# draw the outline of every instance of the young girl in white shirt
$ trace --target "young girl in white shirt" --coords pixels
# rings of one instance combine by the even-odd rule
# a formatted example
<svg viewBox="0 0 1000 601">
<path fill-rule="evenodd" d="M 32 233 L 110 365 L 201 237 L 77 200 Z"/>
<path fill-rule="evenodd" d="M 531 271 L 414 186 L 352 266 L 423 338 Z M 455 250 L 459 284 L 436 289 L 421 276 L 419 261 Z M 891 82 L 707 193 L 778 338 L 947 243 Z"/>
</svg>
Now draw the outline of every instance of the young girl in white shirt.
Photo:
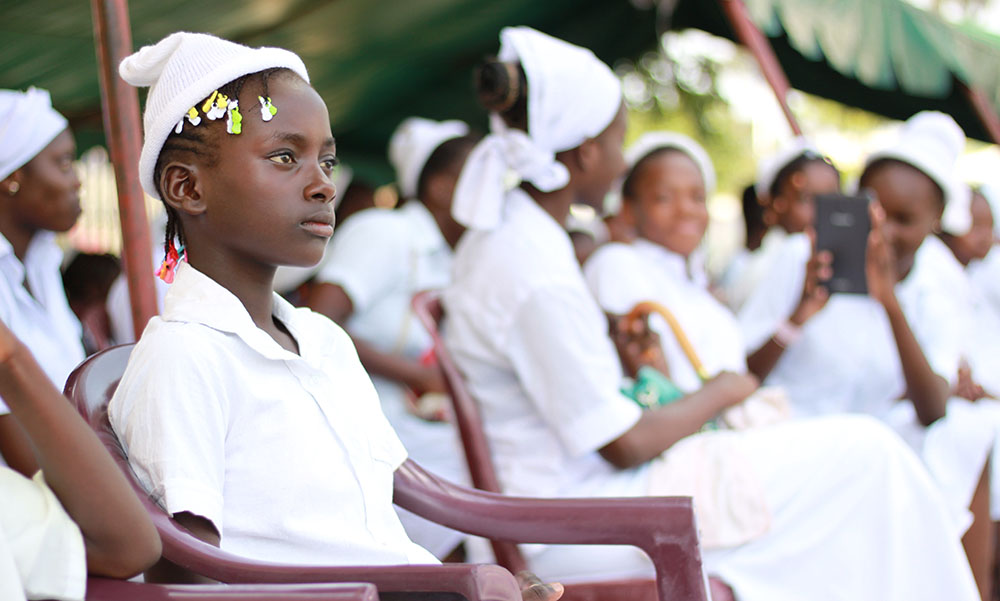
<svg viewBox="0 0 1000 601">
<path fill-rule="evenodd" d="M 455 218 L 471 228 L 457 248 L 453 284 L 445 291 L 446 341 L 480 406 L 501 482 L 510 494 L 632 496 L 695 493 L 706 569 L 731 585 L 740 599 L 975 599 L 978 595 L 958 541 L 958 534 L 929 478 L 912 453 L 875 420 L 847 418 L 834 423 L 788 424 L 767 431 L 693 436 L 716 412 L 745 398 L 755 388 L 753 377 L 722 374 L 679 403 L 645 412 L 619 392 L 622 366 L 607 334 L 606 317 L 589 293 L 562 225 L 573 201 L 598 207 L 612 184 L 625 170 L 621 148 L 626 123 L 620 85 L 612 71 L 589 52 L 525 27 L 502 30 L 499 58 L 479 71 L 479 93 L 485 107 L 492 109 L 491 133 L 471 155 L 459 180 L 454 207 Z M 539 573 L 581 580 L 650 573 L 648 559 L 624 549 L 549 547 L 533 550 L 529 560 Z M 521 177 L 521 186 L 505 191 L 511 169 Z"/>
<path fill-rule="evenodd" d="M 332 232 L 336 154 L 326 104 L 309 84 L 307 71 L 298 55 L 278 48 L 249 48 L 205 34 L 177 32 L 123 60 L 118 71 L 128 83 L 150 87 L 144 114 L 145 138 L 138 168 L 145 192 L 161 199 L 167 208 L 166 255 L 160 274 L 172 282 L 161 315 L 151 320 L 137 344 L 107 412 L 140 482 L 168 513 L 200 539 L 247 558 L 315 565 L 382 565 L 438 563 L 434 556 L 408 539 L 392 507 L 393 474 L 406 458 L 406 451 L 382 414 L 377 395 L 347 334 L 327 318 L 307 309 L 296 309 L 271 290 L 277 265 L 303 266 L 319 262 Z M 191 577 L 163 562 L 146 575 L 155 581 Z M 557 589 L 546 588 L 543 598 L 559 596 Z"/>
<path fill-rule="evenodd" d="M 53 109 L 47 92 L 32 87 L 27 92 L 0 90 L 0 243 L 0 317 L 34 354 L 49 379 L 60 389 L 68 376 L 84 357 L 81 326 L 69 306 L 60 274 L 62 252 L 55 240 L 56 233 L 68 231 L 75 223 L 80 213 L 79 191 L 80 183 L 73 166 L 76 148 L 65 118 Z M 13 422 L 0 397 L 0 452 L 10 466 L 30 477 L 37 468 L 23 435 Z"/>
</svg>

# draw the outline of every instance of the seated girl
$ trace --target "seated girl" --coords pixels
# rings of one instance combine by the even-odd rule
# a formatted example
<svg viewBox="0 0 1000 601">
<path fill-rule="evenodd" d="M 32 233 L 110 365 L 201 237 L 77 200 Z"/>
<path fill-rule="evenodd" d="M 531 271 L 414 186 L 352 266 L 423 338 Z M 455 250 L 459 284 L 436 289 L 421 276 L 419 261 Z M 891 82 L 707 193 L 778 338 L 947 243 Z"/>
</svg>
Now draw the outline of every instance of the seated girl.
<svg viewBox="0 0 1000 601">
<path fill-rule="evenodd" d="M 24 343 L 36 358 L 50 381 L 61 390 L 70 372 L 84 359 L 81 325 L 68 304 L 60 272 L 63 254 L 55 240 L 56 233 L 69 230 L 80 215 L 79 189 L 80 183 L 73 166 L 76 147 L 65 118 L 53 109 L 47 92 L 32 87 L 27 92 L 0 90 L 0 148 L 0 228 L 0 317 Z M 38 468 L 27 442 L 9 414 L 0 395 L 0 453 L 10 466 L 30 477 Z"/>
<path fill-rule="evenodd" d="M 168 253 L 161 271 L 174 276 L 160 316 L 152 319 L 137 344 L 109 407 L 109 418 L 142 485 L 176 520 L 201 539 L 244 557 L 301 564 L 362 565 L 438 563 L 434 556 L 408 539 L 392 507 L 393 473 L 408 456 L 380 409 L 378 397 L 348 335 L 331 320 L 308 309 L 296 309 L 271 290 L 277 264 L 303 266 L 319 262 L 333 229 L 333 175 L 337 162 L 326 105 L 310 84 L 300 57 L 279 48 L 250 48 L 204 34 L 178 32 L 124 59 L 118 70 L 133 85 L 150 86 L 144 115 L 145 137 L 138 171 L 145 191 L 165 202 Z M 156 579 L 180 577 L 163 564 L 147 576 Z"/>
<path fill-rule="evenodd" d="M 473 151 L 458 182 L 453 211 L 457 220 L 471 228 L 457 247 L 452 285 L 445 291 L 446 341 L 479 404 L 501 482 L 507 493 L 553 496 L 629 496 L 693 494 L 701 530 L 705 570 L 720 575 L 743 601 L 808 599 L 977 599 L 977 592 L 954 525 L 937 490 L 911 451 L 874 419 L 853 417 L 784 424 L 759 431 L 695 434 L 717 412 L 746 398 L 756 388 L 752 376 L 723 372 L 677 403 L 645 412 L 619 392 L 623 371 L 607 331 L 607 320 L 587 288 L 562 224 L 575 201 L 599 207 L 613 182 L 626 171 L 622 153 L 626 116 L 619 82 L 612 71 L 588 51 L 526 28 L 503 29 L 499 57 L 478 72 L 478 97 L 491 114 L 491 134 Z M 582 580 L 652 573 L 648 559 L 630 550 L 604 547 L 533 547 L 528 562 L 541 574 Z M 670 197 L 655 189 L 648 202 L 666 213 Z M 508 170 L 516 171 L 522 185 L 507 190 Z M 701 238 L 694 224 L 679 227 L 689 237 Z M 669 265 L 684 272 L 682 258 Z"/>
<path fill-rule="evenodd" d="M 433 350 L 430 336 L 413 313 L 410 300 L 420 291 L 444 287 L 449 282 L 453 247 L 465 230 L 451 218 L 450 210 L 455 181 L 476 139 L 468 134 L 468 125 L 458 121 L 438 122 L 413 117 L 400 124 L 390 142 L 389 157 L 396 169 L 398 187 L 406 203 L 397 210 L 372 209 L 359 212 L 337 229 L 309 295 L 307 306 L 341 324 L 352 337 L 363 366 L 370 373 L 387 419 L 414 460 L 434 473 L 454 482 L 469 481 L 456 429 L 446 421 L 447 391 L 436 363 L 427 361 Z M 444 558 L 464 536 L 404 512 L 403 522 L 411 539 Z"/>
<path fill-rule="evenodd" d="M 937 237 L 932 235 L 955 188 L 951 173 L 965 137 L 951 118 L 940 113 L 920 113 L 907 122 L 894 145 L 870 157 L 859 184 L 877 199 L 872 205 L 872 227 L 867 250 L 868 296 L 839 294 L 823 301 L 806 321 L 796 321 L 778 307 L 759 307 L 755 321 L 777 330 L 768 344 L 775 349 L 770 362 L 749 365 L 766 384 L 786 388 L 799 415 L 822 415 L 847 412 L 866 413 L 886 421 L 919 452 L 958 516 L 973 503 L 977 505 L 976 533 L 989 528 L 990 515 L 1000 517 L 997 494 L 993 494 L 992 510 L 980 501 L 990 498 L 986 483 L 998 480 L 983 470 L 995 442 L 999 421 L 996 407 L 951 398 L 969 336 L 970 308 L 957 293 L 963 277 L 952 256 Z M 822 279 L 829 274 L 801 262 L 800 271 L 810 273 L 797 292 L 805 297 L 808 290 L 823 290 Z M 980 574 L 989 555 L 987 550 L 974 566 Z"/>
<path fill-rule="evenodd" d="M 0 390 L 11 412 L 10 417 L 32 443 L 34 461 L 41 469 L 31 480 L 8 468 L 0 466 L 0 598 L 10 601 L 29 599 L 83 600 L 87 574 L 120 578 L 130 578 L 156 561 L 160 553 L 160 540 L 144 508 L 100 441 L 50 381 L 27 347 L 0 320 Z"/>
<path fill-rule="evenodd" d="M 768 290 L 759 284 L 771 271 L 787 271 L 788 257 L 808 251 L 809 245 L 806 233 L 812 228 L 815 211 L 815 195 L 838 192 L 840 188 L 840 173 L 807 138 L 798 137 L 786 144 L 776 154 L 761 161 L 754 189 L 757 198 L 763 208 L 762 219 L 768 228 L 758 247 L 745 262 L 741 272 L 728 275 L 727 286 L 723 291 L 727 304 L 738 313 L 746 303 L 763 302 L 762 295 L 766 300 Z"/>
</svg>

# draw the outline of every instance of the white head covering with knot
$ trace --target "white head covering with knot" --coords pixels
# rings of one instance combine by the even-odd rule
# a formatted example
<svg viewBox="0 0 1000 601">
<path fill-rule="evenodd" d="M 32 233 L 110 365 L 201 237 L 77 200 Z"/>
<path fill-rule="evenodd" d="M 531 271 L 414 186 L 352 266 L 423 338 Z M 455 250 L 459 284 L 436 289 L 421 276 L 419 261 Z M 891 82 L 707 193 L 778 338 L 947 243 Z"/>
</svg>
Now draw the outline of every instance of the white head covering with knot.
<svg viewBox="0 0 1000 601">
<path fill-rule="evenodd" d="M 574 148 L 603 132 L 616 117 L 622 102 L 621 84 L 613 71 L 590 51 L 526 27 L 503 28 L 500 35 L 501 46 L 498 56 L 499 61 L 520 63 L 527 80 L 527 132 L 508 128 L 499 115 L 493 113 L 490 118 L 491 133 L 479 143 L 469 156 L 456 186 L 452 214 L 458 222 L 472 229 L 490 230 L 502 221 L 503 203 L 512 171 L 522 181 L 528 181 L 544 193 L 563 189 L 569 182 L 570 176 L 566 166 L 556 160 L 556 153 Z"/>
<path fill-rule="evenodd" d="M 154 45 L 144 47 L 123 60 L 119 66 L 119 73 L 123 80 L 136 87 L 150 86 L 144 113 L 144 142 L 139 162 L 140 183 L 148 195 L 159 199 L 153 179 L 154 168 L 162 148 L 171 131 L 192 107 L 196 107 L 218 88 L 242 76 L 272 68 L 288 68 L 308 82 L 309 78 L 302 60 L 295 54 L 287 50 L 267 47 L 252 48 L 202 33 L 176 32 L 166 37 Z"/>
<path fill-rule="evenodd" d="M 394 132 L 389 143 L 389 159 L 396 172 L 397 183 L 403 198 L 415 198 L 418 193 L 419 179 L 427 162 L 434 151 L 446 141 L 467 135 L 469 131 L 468 125 L 461 121 L 453 120 L 440 122 L 417 117 L 412 117 L 403 121 Z"/>
<path fill-rule="evenodd" d="M 705 186 L 706 196 L 710 196 L 714 193 L 716 182 L 716 175 L 712 161 L 703 147 L 691 138 L 679 133 L 663 131 L 655 131 L 644 134 L 625 151 L 625 159 L 630 169 L 635 167 L 637 163 L 650 154 L 661 149 L 675 149 L 683 153 L 693 160 L 701 173 Z"/>
<path fill-rule="evenodd" d="M 0 181 L 4 180 L 12 173 L 29 162 L 54 140 L 68 125 L 67 120 L 59 113 L 52 108 L 50 96 L 47 91 L 31 87 L 25 92 L 10 90 L 0 90 Z"/>
<path fill-rule="evenodd" d="M 971 227 L 971 190 L 955 175 L 956 161 L 965 148 L 965 134 L 959 125 L 947 114 L 936 111 L 923 111 L 914 115 L 904 123 L 895 142 L 887 148 L 876 152 L 869 156 L 866 162 L 866 168 L 881 159 L 894 159 L 910 165 L 924 173 L 942 189 L 945 206 L 941 222 L 943 230 L 956 235 L 967 233 Z"/>
</svg>

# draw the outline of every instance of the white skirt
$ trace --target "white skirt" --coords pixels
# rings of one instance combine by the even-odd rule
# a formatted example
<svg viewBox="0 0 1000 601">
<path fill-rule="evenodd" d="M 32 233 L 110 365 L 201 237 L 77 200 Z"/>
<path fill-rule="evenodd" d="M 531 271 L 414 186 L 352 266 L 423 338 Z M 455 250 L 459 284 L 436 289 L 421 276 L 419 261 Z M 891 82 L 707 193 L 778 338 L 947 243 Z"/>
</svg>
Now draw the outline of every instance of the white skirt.
<svg viewBox="0 0 1000 601">
<path fill-rule="evenodd" d="M 996 453 L 996 442 L 1000 437 L 1000 405 L 995 401 L 980 401 L 973 403 L 956 397 L 948 401 L 946 416 L 925 427 L 917 420 L 912 402 L 902 401 L 895 404 L 886 418 L 887 423 L 917 452 L 942 491 L 953 515 L 963 532 L 972 524 L 972 516 L 968 509 L 988 458 Z M 995 520 L 1000 519 L 1000 465 L 995 457 L 991 464 L 991 517 Z"/>
<path fill-rule="evenodd" d="M 978 592 L 960 542 L 960 534 L 938 489 L 914 453 L 880 421 L 864 416 L 839 416 L 789 422 L 734 434 L 733 447 L 756 472 L 771 519 L 767 532 L 745 544 L 733 548 L 702 550 L 706 573 L 719 576 L 734 589 L 740 601 L 978 601 Z M 567 582 L 652 575 L 651 564 L 644 554 L 630 547 L 551 546 L 532 560 L 532 567 L 543 579 Z"/>
</svg>

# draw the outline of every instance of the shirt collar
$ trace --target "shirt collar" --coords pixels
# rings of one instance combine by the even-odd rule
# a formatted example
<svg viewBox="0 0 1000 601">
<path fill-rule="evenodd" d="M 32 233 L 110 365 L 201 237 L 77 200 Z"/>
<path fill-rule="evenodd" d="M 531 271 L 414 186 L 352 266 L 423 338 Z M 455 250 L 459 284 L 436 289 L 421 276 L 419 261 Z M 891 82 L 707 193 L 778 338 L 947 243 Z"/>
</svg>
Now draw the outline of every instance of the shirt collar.
<svg viewBox="0 0 1000 601">
<path fill-rule="evenodd" d="M 312 340 L 310 329 L 305 323 L 300 325 L 298 311 L 277 293 L 273 293 L 273 313 L 289 330 L 299 346 L 299 356 L 282 348 L 271 336 L 256 326 L 243 304 L 233 293 L 186 262 L 181 262 L 177 267 L 174 281 L 167 292 L 161 317 L 164 321 L 200 324 L 218 331 L 236 335 L 257 352 L 269 359 L 284 360 L 306 358 L 319 350 Z"/>
<path fill-rule="evenodd" d="M 643 238 L 637 238 L 632 244 L 637 251 L 651 260 L 673 279 L 688 282 L 702 287 L 706 286 L 707 282 L 701 262 L 696 256 L 697 252 L 686 258 L 660 245 Z"/>
</svg>

